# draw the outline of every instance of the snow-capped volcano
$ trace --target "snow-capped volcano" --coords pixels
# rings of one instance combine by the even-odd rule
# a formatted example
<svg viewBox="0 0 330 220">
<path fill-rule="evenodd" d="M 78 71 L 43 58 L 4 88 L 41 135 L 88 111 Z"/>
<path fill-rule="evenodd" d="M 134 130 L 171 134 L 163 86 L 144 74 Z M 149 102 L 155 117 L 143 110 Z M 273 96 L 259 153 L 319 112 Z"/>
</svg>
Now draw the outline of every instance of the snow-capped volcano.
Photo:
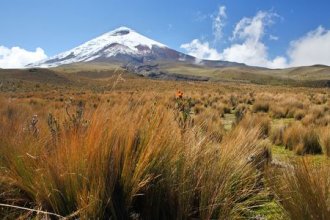
<svg viewBox="0 0 330 220">
<path fill-rule="evenodd" d="M 170 48 L 163 44 L 148 38 L 127 27 L 121 27 L 104 34 L 68 51 L 59 54 L 53 57 L 29 65 L 26 67 L 54 67 L 66 64 L 81 62 L 96 62 L 119 63 L 125 65 L 131 65 L 136 66 L 153 63 L 166 62 L 184 62 L 186 63 L 204 65 L 216 67 L 232 66 L 243 65 L 235 63 L 223 61 L 217 61 L 201 60 L 189 55 L 177 51 Z"/>
<path fill-rule="evenodd" d="M 59 54 L 55 56 L 31 65 L 42 67 L 52 67 L 79 62 L 89 62 L 93 61 L 100 62 L 115 61 L 124 63 L 137 62 L 142 63 L 149 60 L 155 60 L 159 59 L 168 60 L 174 60 L 183 59 L 190 56 L 184 54 L 171 49 L 163 44 L 148 38 L 127 27 L 121 27 L 104 34 L 68 51 Z"/>
</svg>

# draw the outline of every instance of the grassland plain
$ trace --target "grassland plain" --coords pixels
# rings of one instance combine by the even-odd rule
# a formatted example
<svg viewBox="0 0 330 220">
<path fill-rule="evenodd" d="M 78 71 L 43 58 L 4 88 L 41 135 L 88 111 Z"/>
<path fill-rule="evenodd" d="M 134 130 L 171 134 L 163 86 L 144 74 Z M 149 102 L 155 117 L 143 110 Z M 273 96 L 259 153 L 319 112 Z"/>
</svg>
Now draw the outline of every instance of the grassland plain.
<svg viewBox="0 0 330 220">
<path fill-rule="evenodd" d="M 111 71 L 84 68 L 78 71 L 72 67 L 62 67 L 62 69 L 44 71 L 39 69 L 23 70 L 26 75 L 19 70 L 1 71 L 0 118 L 0 218 L 7 219 L 59 219 L 257 219 L 327 219 L 330 214 L 330 181 L 329 177 L 330 135 L 330 94 L 328 88 L 318 88 L 259 85 L 243 82 L 204 82 L 164 81 L 148 79 L 130 74 L 116 67 Z M 178 90 L 183 92 L 183 97 L 175 97 Z"/>
</svg>

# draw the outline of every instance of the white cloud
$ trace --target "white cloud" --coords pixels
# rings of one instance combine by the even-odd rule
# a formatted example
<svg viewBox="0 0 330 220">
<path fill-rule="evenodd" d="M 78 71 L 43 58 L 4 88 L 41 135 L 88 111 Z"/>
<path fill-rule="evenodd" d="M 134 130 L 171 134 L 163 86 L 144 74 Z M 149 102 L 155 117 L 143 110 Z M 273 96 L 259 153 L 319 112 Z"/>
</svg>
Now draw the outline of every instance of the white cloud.
<svg viewBox="0 0 330 220">
<path fill-rule="evenodd" d="M 259 42 L 261 40 L 265 33 L 265 29 L 266 27 L 271 25 L 274 23 L 273 18 L 278 16 L 276 13 L 263 11 L 259 11 L 253 18 L 249 18 L 245 17 L 240 20 L 236 25 L 233 32 L 233 36 L 232 39 L 239 39 L 244 40 L 248 39 L 255 42 Z"/>
<path fill-rule="evenodd" d="M 271 34 L 269 35 L 269 39 L 275 41 L 279 40 L 279 37 Z"/>
<path fill-rule="evenodd" d="M 278 56 L 276 57 L 272 60 L 267 62 L 266 68 L 267 67 L 273 69 L 281 68 L 285 68 L 288 67 L 287 59 L 283 56 Z"/>
<path fill-rule="evenodd" d="M 214 60 L 218 60 L 222 58 L 220 54 L 218 53 L 216 49 L 210 47 L 209 43 L 207 42 L 201 42 L 200 40 L 196 39 L 195 39 L 190 42 L 191 43 L 182 44 L 180 47 L 185 50 L 191 55 L 198 58 L 205 59 Z"/>
<path fill-rule="evenodd" d="M 268 49 L 262 40 L 266 32 L 266 28 L 274 23 L 274 18 L 279 16 L 277 14 L 270 12 L 259 11 L 253 18 L 249 18 L 245 17 L 238 22 L 235 27 L 233 33 L 232 40 L 240 41 L 240 43 L 236 43 L 227 48 L 223 50 L 222 55 L 223 59 L 228 61 L 239 62 L 254 66 L 259 66 L 271 68 L 283 68 L 287 66 L 287 61 L 285 57 L 277 57 L 274 59 L 270 59 L 268 53 Z"/>
<path fill-rule="evenodd" d="M 185 49 L 190 55 L 203 59 L 210 59 L 214 60 L 219 59 L 228 61 L 244 63 L 249 65 L 266 67 L 271 68 L 283 68 L 287 66 L 287 61 L 285 57 L 279 56 L 274 59 L 270 59 L 268 55 L 268 48 L 262 41 L 265 34 L 266 28 L 274 23 L 273 19 L 278 16 L 277 14 L 270 12 L 259 11 L 254 17 L 250 18 L 244 17 L 235 26 L 231 40 L 236 42 L 231 45 L 220 52 L 213 48 L 210 48 L 208 42 L 202 42 L 196 39 L 189 43 L 181 45 L 181 48 Z"/>
<path fill-rule="evenodd" d="M 38 48 L 37 47 L 35 51 L 28 51 L 19 47 L 16 47 L 8 48 L 4 46 L 0 46 L 0 68 L 22 68 L 26 65 L 43 59 L 47 58 L 47 56 L 42 48 Z"/>
<path fill-rule="evenodd" d="M 253 66 L 259 66 L 271 68 L 283 68 L 287 66 L 287 61 L 285 57 L 283 57 L 279 56 L 272 60 L 267 58 L 268 56 L 267 48 L 263 43 L 259 42 L 254 43 L 248 42 L 246 42 L 242 44 L 236 44 L 232 45 L 224 50 L 221 55 L 223 60 L 225 60 L 235 62 L 244 63 Z"/>
<path fill-rule="evenodd" d="M 290 59 L 290 66 L 296 66 L 320 64 L 330 65 L 330 30 L 327 30 L 320 25 L 318 28 L 308 33 L 304 36 L 297 40 L 291 42 L 290 47 L 288 51 L 288 55 Z"/>
<path fill-rule="evenodd" d="M 220 6 L 216 15 L 216 16 L 213 17 L 213 24 L 212 22 L 213 33 L 215 41 L 219 41 L 223 36 L 223 29 L 225 25 L 225 21 L 227 17 L 226 11 L 226 7 L 224 6 Z"/>
<path fill-rule="evenodd" d="M 263 42 L 266 33 L 271 41 L 277 41 L 280 37 L 267 33 L 267 28 L 275 23 L 275 18 L 282 18 L 278 15 L 270 11 L 260 11 L 253 17 L 243 17 L 235 26 L 231 37 L 230 38 L 232 44 L 220 51 L 210 46 L 209 42 L 197 39 L 185 44 L 181 45 L 181 48 L 191 55 L 201 59 L 220 60 L 239 62 L 254 66 L 259 66 L 271 68 L 282 68 L 294 66 L 302 66 L 320 64 L 330 65 L 330 31 L 321 26 L 309 32 L 305 35 L 298 39 L 290 42 L 290 46 L 285 55 L 270 58 L 267 45 Z M 212 17 L 213 21 L 212 26 L 214 38 L 214 43 L 223 37 L 223 30 L 227 16 L 225 6 L 220 6 L 217 15 Z"/>
</svg>

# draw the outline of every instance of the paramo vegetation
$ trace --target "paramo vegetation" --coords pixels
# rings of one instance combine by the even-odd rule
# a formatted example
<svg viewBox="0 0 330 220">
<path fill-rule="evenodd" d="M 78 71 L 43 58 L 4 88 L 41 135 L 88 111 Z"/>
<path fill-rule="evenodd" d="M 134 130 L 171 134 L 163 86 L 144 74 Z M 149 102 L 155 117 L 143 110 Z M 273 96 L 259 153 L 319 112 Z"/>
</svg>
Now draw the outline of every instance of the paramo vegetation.
<svg viewBox="0 0 330 220">
<path fill-rule="evenodd" d="M 43 83 L 22 85 L 18 91 L 3 90 L 0 97 L 0 218 L 5 219 L 297 219 L 327 219 L 330 215 L 330 168 L 329 164 L 330 148 L 330 94 L 328 89 L 254 85 L 253 84 L 161 81 L 123 76 L 119 78 L 96 80 L 81 88 L 73 86 L 52 86 Z"/>
</svg>

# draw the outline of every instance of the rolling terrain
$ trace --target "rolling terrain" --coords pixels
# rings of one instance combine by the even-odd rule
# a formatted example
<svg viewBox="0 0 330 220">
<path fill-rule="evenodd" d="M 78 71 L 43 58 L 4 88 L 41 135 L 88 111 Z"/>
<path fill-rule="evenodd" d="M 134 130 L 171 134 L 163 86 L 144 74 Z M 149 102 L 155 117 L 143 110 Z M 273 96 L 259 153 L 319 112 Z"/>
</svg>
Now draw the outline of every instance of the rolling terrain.
<svg viewBox="0 0 330 220">
<path fill-rule="evenodd" d="M 208 67 L 193 64 L 163 63 L 152 66 L 152 70 L 148 71 L 141 68 L 139 73 L 119 64 L 99 62 L 90 62 L 88 63 L 74 63 L 52 68 L 35 68 L 8 70 L 4 69 L 0 69 L 0 88 L 5 89 L 12 89 L 23 83 L 33 84 L 40 83 L 45 83 L 49 85 L 62 86 L 69 85 L 78 87 L 96 84 L 106 84 L 105 80 L 120 74 L 130 78 L 147 78 L 161 80 L 216 82 L 220 83 L 223 82 L 272 85 L 300 86 L 311 87 L 330 87 L 330 67 L 324 66 L 314 66 L 272 70 L 263 68 L 249 67 L 224 67 L 220 68 Z M 147 71 L 147 74 L 141 71 Z"/>
</svg>

